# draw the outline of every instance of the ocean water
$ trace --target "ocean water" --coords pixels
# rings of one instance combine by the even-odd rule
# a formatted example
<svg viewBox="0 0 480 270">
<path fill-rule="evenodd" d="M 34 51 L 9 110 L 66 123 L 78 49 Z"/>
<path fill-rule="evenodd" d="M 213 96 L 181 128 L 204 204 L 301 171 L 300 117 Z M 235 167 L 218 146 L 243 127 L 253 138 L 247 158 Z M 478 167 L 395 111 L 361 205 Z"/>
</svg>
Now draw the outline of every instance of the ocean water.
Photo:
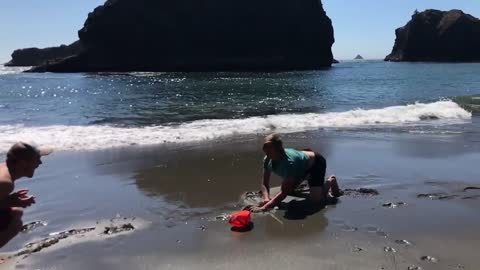
<svg viewBox="0 0 480 270">
<path fill-rule="evenodd" d="M 25 69 L 0 67 L 0 151 L 4 152 L 13 143 L 20 140 L 53 147 L 58 151 L 70 151 L 106 149 L 134 145 L 153 145 L 202 141 L 241 135 L 265 134 L 274 131 L 284 133 L 318 130 L 333 132 L 368 134 L 399 132 L 414 134 L 469 134 L 473 136 L 480 132 L 476 114 L 480 105 L 480 98 L 475 96 L 480 94 L 480 64 L 391 63 L 380 61 L 350 61 L 339 64 L 328 70 L 299 72 L 269 73 L 146 73 L 42 74 L 20 73 Z"/>
<path fill-rule="evenodd" d="M 49 224 L 16 237 L 4 251 L 14 251 L 53 232 L 95 225 L 98 220 L 109 220 L 117 215 L 137 218 L 151 225 L 143 230 L 136 230 L 134 235 L 89 242 L 83 238 L 72 238 L 20 262 L 17 267 L 25 269 L 177 269 L 248 268 L 255 264 L 259 268 L 282 268 L 301 254 L 303 269 L 315 268 L 326 261 L 328 268 L 333 257 L 341 266 L 358 265 L 362 269 L 394 268 L 382 247 L 393 246 L 398 250 L 393 261 L 400 270 L 419 262 L 419 256 L 432 255 L 439 259 L 435 269 L 449 269 L 460 264 L 471 270 L 478 264 L 473 246 L 478 246 L 478 198 L 465 200 L 460 197 L 478 195 L 477 191 L 462 192 L 464 186 L 478 186 L 480 177 L 476 169 L 480 155 L 480 118 L 478 114 L 480 87 L 480 64 L 429 64 L 387 63 L 380 61 L 343 62 L 329 70 L 279 73 L 140 73 L 118 74 L 39 74 L 21 73 L 22 69 L 0 68 L 0 157 L 17 140 L 55 147 L 56 153 L 46 158 L 32 181 L 18 181 L 15 188 L 28 188 L 39 200 L 24 213 L 24 222 L 42 220 Z M 249 234 L 233 234 L 226 222 L 216 219 L 239 209 L 239 198 L 242 193 L 258 189 L 262 152 L 260 135 L 274 131 L 288 133 L 284 137 L 289 147 L 318 149 L 328 160 L 327 174 L 337 174 L 342 188 L 372 187 L 380 190 L 381 196 L 370 199 L 343 197 L 340 203 L 302 220 L 288 220 L 280 211 L 267 216 L 255 216 L 255 229 Z M 444 201 L 417 198 L 417 193 L 445 192 L 459 197 Z M 352 256 L 352 242 L 368 250 L 367 256 Z M 389 201 L 407 203 L 396 209 L 385 209 L 379 205 Z M 406 239 L 415 244 L 403 250 L 393 239 Z M 382 238 L 363 229 L 372 226 L 389 236 Z M 347 233 L 339 224 L 359 229 Z M 129 147 L 132 145 L 157 145 L 153 147 Z M 272 186 L 281 182 L 273 177 Z M 279 252 L 272 253 L 272 242 Z"/>
</svg>

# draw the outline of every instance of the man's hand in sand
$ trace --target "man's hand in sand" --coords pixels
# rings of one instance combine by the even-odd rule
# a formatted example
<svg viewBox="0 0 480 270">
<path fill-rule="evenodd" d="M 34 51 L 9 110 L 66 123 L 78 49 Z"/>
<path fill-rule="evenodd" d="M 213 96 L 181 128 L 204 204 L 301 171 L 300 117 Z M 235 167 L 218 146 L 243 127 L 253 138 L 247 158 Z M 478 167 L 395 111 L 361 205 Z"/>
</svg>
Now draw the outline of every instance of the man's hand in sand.
<svg viewBox="0 0 480 270">
<path fill-rule="evenodd" d="M 258 207 L 261 207 L 265 205 L 271 201 L 271 199 L 270 198 L 266 198 L 260 203 L 259 203 Z"/>
<path fill-rule="evenodd" d="M 254 213 L 259 213 L 267 211 L 268 209 L 263 206 L 255 206 L 257 207 L 253 207 L 249 210 Z"/>
<path fill-rule="evenodd" d="M 11 205 L 11 207 L 17 207 L 26 208 L 30 206 L 35 203 L 35 197 L 28 195 L 29 190 L 27 189 L 22 189 L 10 194 L 9 198 Z"/>
</svg>

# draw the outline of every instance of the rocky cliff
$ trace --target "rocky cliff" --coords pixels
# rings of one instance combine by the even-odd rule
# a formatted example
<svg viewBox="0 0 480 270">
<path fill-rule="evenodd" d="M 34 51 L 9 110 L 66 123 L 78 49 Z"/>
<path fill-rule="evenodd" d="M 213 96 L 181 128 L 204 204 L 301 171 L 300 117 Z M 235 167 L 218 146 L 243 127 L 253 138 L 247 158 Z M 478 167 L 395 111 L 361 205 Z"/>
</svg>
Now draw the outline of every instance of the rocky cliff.
<svg viewBox="0 0 480 270">
<path fill-rule="evenodd" d="M 427 10 L 420 13 L 416 11 L 411 20 L 403 27 L 396 29 L 396 38 L 392 53 L 385 58 L 386 61 L 423 61 L 446 62 L 480 62 L 480 20 L 459 10 L 452 10 L 447 12 L 436 10 Z"/>
<path fill-rule="evenodd" d="M 277 70 L 314 69 L 330 67 L 333 60 L 331 49 L 334 40 L 332 23 L 326 14 L 320 0 L 235 0 L 229 1 L 217 0 L 108 0 L 105 4 L 95 9 L 88 17 L 83 27 L 79 32 L 79 37 L 85 49 L 82 53 L 55 64 L 49 64 L 38 67 L 33 71 L 70 72 L 103 71 L 184 71 L 247 70 Z"/>
<path fill-rule="evenodd" d="M 79 54 L 82 49 L 82 47 L 79 41 L 78 41 L 68 45 L 62 45 L 58 47 L 53 47 L 41 49 L 37 48 L 30 48 L 15 50 L 12 54 L 12 60 L 5 64 L 7 66 L 37 66 L 49 63 L 58 61 L 67 57 Z"/>
</svg>

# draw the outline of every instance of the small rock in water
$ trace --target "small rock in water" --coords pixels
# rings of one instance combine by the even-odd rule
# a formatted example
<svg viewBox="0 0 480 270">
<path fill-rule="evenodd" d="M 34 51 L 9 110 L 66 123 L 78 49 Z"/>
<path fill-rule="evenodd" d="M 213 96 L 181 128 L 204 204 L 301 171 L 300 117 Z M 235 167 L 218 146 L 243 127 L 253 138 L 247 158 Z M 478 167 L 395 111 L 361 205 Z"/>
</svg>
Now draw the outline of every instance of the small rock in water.
<svg viewBox="0 0 480 270">
<path fill-rule="evenodd" d="M 407 204 L 403 202 L 399 202 L 395 203 L 389 202 L 390 203 L 386 203 L 382 204 L 383 207 L 390 208 L 396 208 L 400 206 L 406 205 Z"/>
<path fill-rule="evenodd" d="M 396 250 L 394 248 L 390 247 L 386 246 L 388 247 L 384 247 L 384 251 L 390 253 L 396 253 Z"/>
<path fill-rule="evenodd" d="M 408 246 L 412 245 L 411 242 L 410 242 L 406 240 L 395 240 L 395 243 L 403 245 L 407 245 Z"/>
<path fill-rule="evenodd" d="M 429 256 L 423 256 L 422 255 L 421 260 L 426 261 L 433 263 L 437 263 L 438 261 L 435 257 Z"/>
<path fill-rule="evenodd" d="M 27 224 L 23 225 L 21 232 L 26 233 L 24 232 L 32 231 L 32 230 L 42 226 L 47 226 L 47 223 L 42 221 L 35 221 Z"/>
<path fill-rule="evenodd" d="M 410 265 L 407 269 L 408 270 L 421 270 L 423 269 L 419 266 L 414 265 Z"/>
<path fill-rule="evenodd" d="M 359 197 L 364 196 L 362 197 L 367 197 L 379 195 L 379 193 L 377 190 L 369 188 L 360 188 L 358 189 L 345 189 L 344 191 L 344 195 L 348 196 Z"/>
<path fill-rule="evenodd" d="M 198 228 L 202 231 L 206 231 L 206 226 L 204 225 L 202 225 Z"/>
</svg>

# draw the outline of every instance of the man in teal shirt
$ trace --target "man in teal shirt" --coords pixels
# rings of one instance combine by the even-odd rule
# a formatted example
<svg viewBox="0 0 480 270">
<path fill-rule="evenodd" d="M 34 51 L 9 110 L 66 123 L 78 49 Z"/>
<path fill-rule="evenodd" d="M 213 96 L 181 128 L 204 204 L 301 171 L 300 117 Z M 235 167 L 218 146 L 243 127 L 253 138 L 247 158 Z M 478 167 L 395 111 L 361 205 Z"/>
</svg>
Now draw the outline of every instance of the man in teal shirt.
<svg viewBox="0 0 480 270">
<path fill-rule="evenodd" d="M 330 190 L 332 196 L 337 197 L 341 196 L 341 192 L 338 186 L 335 176 L 331 176 L 325 183 L 326 164 L 326 160 L 321 154 L 308 150 L 301 151 L 283 147 L 283 142 L 278 134 L 272 134 L 266 137 L 263 149 L 266 155 L 263 166 L 263 179 L 261 187 L 263 202 L 260 206 L 253 209 L 253 211 L 265 211 L 279 204 L 287 195 L 292 194 L 295 188 L 307 177 L 310 190 L 309 202 L 317 203 L 322 203 L 327 197 Z M 280 193 L 276 194 L 272 199 L 270 196 L 270 177 L 272 172 L 281 177 L 283 180 Z"/>
</svg>

